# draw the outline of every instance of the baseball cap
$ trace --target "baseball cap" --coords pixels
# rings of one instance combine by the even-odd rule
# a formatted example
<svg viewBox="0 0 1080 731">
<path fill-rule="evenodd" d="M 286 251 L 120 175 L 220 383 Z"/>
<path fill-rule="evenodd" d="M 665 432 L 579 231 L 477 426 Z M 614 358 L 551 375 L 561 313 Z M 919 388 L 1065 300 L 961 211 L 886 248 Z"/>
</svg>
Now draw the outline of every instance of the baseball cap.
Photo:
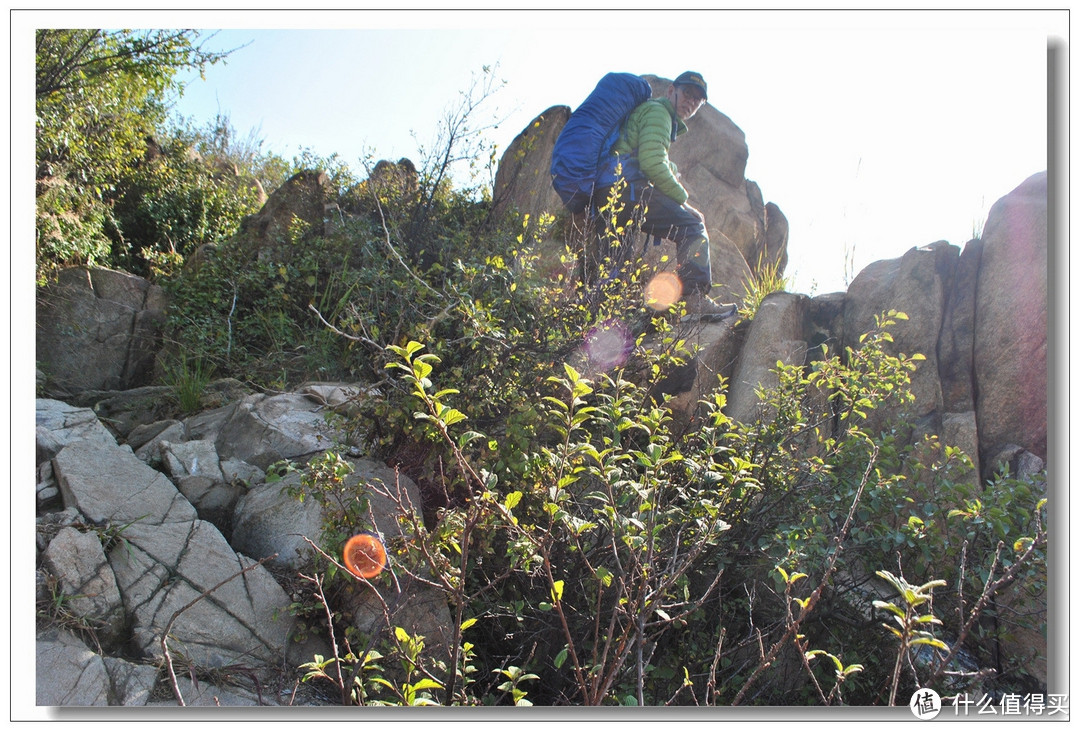
<svg viewBox="0 0 1080 731">
<path fill-rule="evenodd" d="M 677 86 L 683 85 L 688 86 L 693 86 L 701 91 L 703 98 L 707 99 L 707 88 L 705 80 L 699 73 L 691 71 L 686 71 L 678 76 L 672 83 Z"/>
</svg>

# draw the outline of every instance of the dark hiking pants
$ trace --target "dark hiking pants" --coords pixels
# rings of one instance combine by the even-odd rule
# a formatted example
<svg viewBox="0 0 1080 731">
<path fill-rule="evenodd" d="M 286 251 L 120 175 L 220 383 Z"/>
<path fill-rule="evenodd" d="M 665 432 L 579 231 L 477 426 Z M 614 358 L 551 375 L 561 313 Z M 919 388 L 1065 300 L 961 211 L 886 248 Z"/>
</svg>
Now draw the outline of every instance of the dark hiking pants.
<svg viewBox="0 0 1080 731">
<path fill-rule="evenodd" d="M 676 244 L 678 272 L 685 295 L 697 292 L 707 293 L 712 285 L 710 251 L 707 233 L 703 219 L 696 212 L 677 203 L 651 186 L 629 185 L 622 196 L 623 208 L 616 221 L 607 220 L 601 215 L 596 217 L 596 231 L 601 241 L 605 240 L 605 226 L 610 231 L 612 225 L 625 227 L 631 221 L 637 221 L 636 228 L 648 236 L 671 240 Z M 620 242 L 628 255 L 633 244 L 632 239 L 624 234 Z M 594 199 L 602 205 L 606 201 L 609 190 L 599 190 Z"/>
</svg>

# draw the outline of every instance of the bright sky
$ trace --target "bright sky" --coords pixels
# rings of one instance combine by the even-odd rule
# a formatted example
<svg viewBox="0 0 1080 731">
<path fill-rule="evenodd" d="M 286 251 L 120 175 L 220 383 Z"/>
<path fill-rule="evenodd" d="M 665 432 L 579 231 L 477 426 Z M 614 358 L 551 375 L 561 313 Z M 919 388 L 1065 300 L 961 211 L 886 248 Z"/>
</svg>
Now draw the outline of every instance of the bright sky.
<svg viewBox="0 0 1080 731">
<path fill-rule="evenodd" d="M 304 147 L 325 156 L 336 152 L 359 173 L 365 150 L 379 158 L 419 160 L 418 145 L 433 142 L 439 118 L 487 64 L 506 82 L 479 120 L 506 119 L 491 135 L 500 153 L 535 116 L 556 103 L 576 107 L 604 73 L 614 70 L 673 77 L 685 69 L 700 71 L 709 82 L 710 102 L 743 130 L 750 151 L 746 174 L 785 213 L 790 225 L 788 275 L 796 292 L 819 293 L 845 289 L 845 259 L 853 260 L 856 273 L 869 263 L 942 239 L 961 246 L 981 229 L 991 204 L 1033 174 L 1047 168 L 1047 37 L 1068 39 L 1068 11 L 446 11 L 261 11 L 83 12 L 45 13 L 39 25 L 86 25 L 98 27 L 195 27 L 220 30 L 207 46 L 216 50 L 240 49 L 190 83 L 175 111 L 201 124 L 225 113 L 241 137 L 255 131 L 265 149 L 290 158 Z"/>
<path fill-rule="evenodd" d="M 852 256 L 857 271 L 873 260 L 900 256 L 909 249 L 943 239 L 960 246 L 981 229 L 990 206 L 1032 174 L 1047 168 L 1047 36 L 1068 37 L 1065 12 L 810 12 L 648 11 L 592 12 L 460 11 L 449 13 L 259 13 L 205 14 L 203 27 L 224 28 L 211 42 L 211 48 L 242 48 L 190 84 L 176 111 L 202 121 L 224 112 L 242 136 L 255 129 L 269 150 L 290 157 L 304 147 L 326 156 L 337 151 L 354 169 L 366 149 L 381 159 L 418 158 L 418 144 L 432 143 L 440 116 L 485 65 L 497 65 L 497 76 L 506 82 L 480 119 L 507 119 L 491 136 L 501 152 L 535 116 L 554 104 L 578 105 L 607 70 L 651 73 L 671 78 L 687 68 L 701 72 L 710 84 L 710 102 L 744 131 L 750 152 L 746 175 L 785 213 L 790 225 L 788 274 L 796 292 L 819 293 L 844 289 L 845 257 Z M 279 30 L 286 25 L 312 30 Z"/>
</svg>

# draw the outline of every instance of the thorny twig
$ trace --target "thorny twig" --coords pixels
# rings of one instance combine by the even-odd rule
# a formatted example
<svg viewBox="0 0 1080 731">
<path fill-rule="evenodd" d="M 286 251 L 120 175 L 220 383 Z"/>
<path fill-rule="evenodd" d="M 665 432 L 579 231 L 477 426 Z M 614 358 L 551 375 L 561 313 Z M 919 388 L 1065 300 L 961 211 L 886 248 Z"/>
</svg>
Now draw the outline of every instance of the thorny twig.
<svg viewBox="0 0 1080 731">
<path fill-rule="evenodd" d="M 391 575 L 394 580 L 396 592 L 396 596 L 392 604 L 388 604 L 374 585 L 368 579 L 357 577 L 333 557 L 328 554 L 307 537 L 303 536 L 304 540 L 318 553 L 348 575 L 353 576 L 372 590 L 372 593 L 380 603 L 385 623 L 388 628 L 394 626 L 391 617 L 405 598 L 395 573 L 391 569 Z M 373 648 L 377 637 L 376 633 L 372 633 L 363 651 L 358 657 L 352 673 L 346 683 L 339 672 L 339 685 L 343 694 L 347 693 L 346 688 L 351 688 L 363 667 L 364 661 Z M 333 638 L 333 621 L 331 611 L 324 597 L 320 594 L 320 599 L 327 614 L 330 625 L 331 638 Z M 340 669 L 341 658 L 335 642 L 334 646 L 335 660 Z M 315 581 L 315 579 L 301 575 L 310 581 Z"/>
<path fill-rule="evenodd" d="M 308 307 L 328 329 L 335 334 L 355 342 L 359 342 L 368 345 L 381 351 L 385 348 L 378 343 L 365 337 L 353 335 L 344 332 L 327 321 L 320 311 L 312 303 L 308 303 Z"/>
<path fill-rule="evenodd" d="M 341 693 L 342 705 L 348 705 L 348 695 L 342 673 L 340 658 L 340 653 L 333 624 L 333 616 L 325 596 L 321 579 L 318 575 L 308 576 L 299 572 L 300 577 L 315 584 L 318 598 L 323 606 L 326 615 L 331 644 L 335 659 L 335 668 Z"/>
<path fill-rule="evenodd" d="M 724 640 L 726 636 L 726 628 L 722 627 L 719 632 L 717 644 L 716 648 L 710 668 L 709 677 L 706 687 L 705 699 L 706 705 L 712 705 L 712 701 L 716 687 L 716 672 L 721 656 Z"/>
<path fill-rule="evenodd" d="M 384 235 L 384 242 L 387 248 L 401 266 L 410 276 L 422 286 L 437 296 L 442 297 L 440 293 L 432 287 L 411 269 L 391 242 L 390 233 L 381 204 L 378 200 L 376 195 L 375 201 Z"/>
</svg>

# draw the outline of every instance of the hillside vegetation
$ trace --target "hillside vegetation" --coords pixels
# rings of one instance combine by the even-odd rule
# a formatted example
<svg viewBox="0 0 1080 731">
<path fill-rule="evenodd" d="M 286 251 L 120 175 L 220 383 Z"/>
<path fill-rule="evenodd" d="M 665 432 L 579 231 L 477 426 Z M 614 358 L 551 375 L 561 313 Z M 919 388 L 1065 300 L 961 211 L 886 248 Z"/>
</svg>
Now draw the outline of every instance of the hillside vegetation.
<svg viewBox="0 0 1080 731">
<path fill-rule="evenodd" d="M 425 498 L 425 519 L 386 547 L 395 568 L 443 589 L 454 619 L 451 657 L 428 658 L 419 639 L 399 632 L 387 646 L 375 647 L 346 626 L 332 597 L 356 582 L 335 562 L 341 538 L 366 530 L 363 498 L 340 491 L 343 462 L 332 450 L 308 464 L 292 465 L 333 509 L 318 575 L 294 607 L 313 630 L 335 638 L 337 658 L 315 658 L 303 671 L 350 703 L 713 705 L 758 704 L 904 704 L 915 688 L 987 681 L 976 667 L 956 678 L 959 649 L 1008 671 L 1006 690 L 1022 689 L 1025 658 L 991 658 L 996 590 L 1041 582 L 1047 534 L 1041 484 L 999 476 L 976 498 L 962 487 L 971 460 L 946 444 L 909 445 L 903 408 L 920 355 L 888 355 L 889 330 L 904 313 L 884 313 L 858 349 L 829 353 L 811 367 L 779 366 L 779 387 L 762 395 L 763 419 L 743 424 L 724 415 L 725 384 L 718 380 L 692 429 L 677 428 L 664 398 L 665 382 L 694 356 L 675 328 L 679 313 L 655 312 L 643 304 L 641 273 L 625 266 L 598 292 L 565 275 L 578 255 L 568 240 L 560 274 L 541 266 L 535 243 L 560 231 L 560 221 L 496 220 L 481 176 L 494 163 L 473 113 L 494 88 L 485 73 L 440 128 L 442 147 L 389 176 L 357 175 L 340 160 L 304 155 L 288 163 L 218 118 L 207 125 L 168 126 L 167 106 L 178 72 L 224 60 L 200 49 L 190 31 L 42 30 L 38 32 L 37 277 L 46 283 L 61 266 L 112 266 L 147 277 L 168 289 L 171 304 L 160 373 L 195 408 L 209 378 L 234 377 L 262 390 L 282 390 L 309 379 L 372 383 L 382 395 L 353 418 L 371 453 L 416 478 Z M 273 257 L 258 257 L 241 244 L 240 223 L 292 174 L 327 170 L 341 223 L 324 235 L 293 227 Z M 573 355 L 614 333 L 620 335 L 620 354 L 605 368 L 575 369 Z M 884 429 L 869 430 L 870 416 L 884 409 L 901 415 Z M 471 161 L 477 178 L 450 180 L 460 160 Z"/>
</svg>

